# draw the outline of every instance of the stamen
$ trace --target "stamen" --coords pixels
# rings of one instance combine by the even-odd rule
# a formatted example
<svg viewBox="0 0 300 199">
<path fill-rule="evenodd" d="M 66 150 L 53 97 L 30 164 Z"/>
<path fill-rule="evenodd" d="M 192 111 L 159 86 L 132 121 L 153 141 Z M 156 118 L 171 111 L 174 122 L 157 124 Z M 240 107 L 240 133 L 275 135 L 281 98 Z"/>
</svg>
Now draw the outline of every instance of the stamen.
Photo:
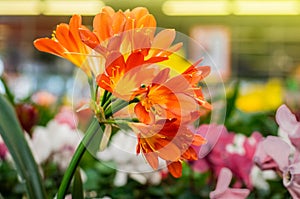
<svg viewBox="0 0 300 199">
<path fill-rule="evenodd" d="M 109 87 L 111 87 L 111 84 L 107 83 L 106 81 L 102 80 L 101 82 Z"/>
<path fill-rule="evenodd" d="M 131 52 L 135 51 L 134 50 L 134 31 L 135 23 L 135 19 L 132 19 L 132 24 L 131 33 L 132 31 L 131 38 Z"/>
</svg>

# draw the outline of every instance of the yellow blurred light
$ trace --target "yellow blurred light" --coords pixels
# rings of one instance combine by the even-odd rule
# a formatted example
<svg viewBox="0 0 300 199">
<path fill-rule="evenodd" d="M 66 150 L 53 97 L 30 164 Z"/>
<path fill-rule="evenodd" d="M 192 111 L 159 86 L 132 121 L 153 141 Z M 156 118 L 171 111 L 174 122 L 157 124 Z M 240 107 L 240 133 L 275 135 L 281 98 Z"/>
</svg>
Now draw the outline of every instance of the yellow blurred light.
<svg viewBox="0 0 300 199">
<path fill-rule="evenodd" d="M 283 1 L 285 0 L 277 1 L 252 1 L 240 0 L 242 1 L 237 1 L 233 2 L 233 14 L 240 15 L 295 15 L 299 14 L 299 2 L 295 0 L 289 0 Z"/>
<path fill-rule="evenodd" d="M 86 15 L 95 15 L 100 12 L 101 7 L 105 6 L 104 5 L 103 1 L 97 0 L 90 0 L 86 1 L 82 0 L 80 1 L 72 0 L 74 1 L 68 0 L 61 1 L 59 0 L 46 0 L 45 2 L 44 0 L 43 14 L 48 15 L 71 15 L 75 14 Z"/>
<path fill-rule="evenodd" d="M 14 1 L 0 1 L 0 15 L 39 15 L 41 12 L 41 2 L 36 0 L 31 0 L 33 1 L 27 0 L 29 1 L 16 0 L 12 0 Z"/>
<path fill-rule="evenodd" d="M 172 16 L 182 16 L 201 15 L 226 15 L 230 14 L 230 5 L 228 1 L 167 1 L 162 5 L 162 9 L 164 13 L 164 14 Z"/>
</svg>

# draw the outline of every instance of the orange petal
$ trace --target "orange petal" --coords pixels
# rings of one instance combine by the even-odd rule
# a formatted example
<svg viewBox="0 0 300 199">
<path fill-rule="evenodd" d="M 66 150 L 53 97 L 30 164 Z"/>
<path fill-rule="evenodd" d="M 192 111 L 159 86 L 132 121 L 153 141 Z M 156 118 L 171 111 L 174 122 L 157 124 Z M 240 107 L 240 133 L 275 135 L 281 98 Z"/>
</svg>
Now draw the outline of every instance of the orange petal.
<svg viewBox="0 0 300 199">
<path fill-rule="evenodd" d="M 123 13 L 122 11 L 119 11 L 115 13 L 112 18 L 112 30 L 113 34 L 117 34 L 122 32 L 124 31 L 124 27 L 126 22 L 126 17 Z"/>
<path fill-rule="evenodd" d="M 160 31 L 154 38 L 152 44 L 152 49 L 153 47 L 155 52 L 157 50 L 159 51 L 163 50 L 167 50 L 170 46 L 174 40 L 175 38 L 175 30 L 173 29 L 165 29 L 167 30 Z"/>
<path fill-rule="evenodd" d="M 181 42 L 178 43 L 172 46 L 165 51 L 160 52 L 157 56 L 169 56 L 173 53 L 179 50 L 183 45 L 183 43 Z"/>
<path fill-rule="evenodd" d="M 195 150 L 191 147 L 190 147 L 183 153 L 182 158 L 184 158 L 186 160 L 197 160 L 198 158 L 198 156 Z"/>
<path fill-rule="evenodd" d="M 186 70 L 182 73 L 189 82 L 194 85 L 196 84 L 207 76 L 208 76 L 211 70 L 212 69 L 208 66 L 197 66 L 202 60 L 203 62 L 203 58 L 202 58 L 196 62 L 192 65 Z"/>
<path fill-rule="evenodd" d="M 64 52 L 66 52 L 66 49 L 62 46 L 56 41 L 53 40 L 49 38 L 39 38 L 41 39 L 36 39 L 34 42 L 34 46 L 40 51 L 53 54 L 58 56 L 65 57 Z"/>
<path fill-rule="evenodd" d="M 139 103 L 135 106 L 134 111 L 136 115 L 140 122 L 141 121 L 142 123 L 149 124 L 150 124 L 152 120 L 150 116 L 150 113 L 147 111 L 146 110 L 139 101 Z"/>
<path fill-rule="evenodd" d="M 157 76 L 153 79 L 153 83 L 157 84 L 161 84 L 163 83 L 169 78 L 170 68 L 166 68 L 162 70 L 156 75 Z"/>
<path fill-rule="evenodd" d="M 94 33 L 87 29 L 81 28 L 79 30 L 79 34 L 82 41 L 83 42 L 88 46 L 93 49 L 95 49 L 99 44 L 100 46 L 100 43 L 97 37 Z"/>
<path fill-rule="evenodd" d="M 205 138 L 198 134 L 194 134 L 194 139 L 193 137 L 192 145 L 197 146 L 199 146 L 205 144 L 207 141 Z"/>
<path fill-rule="evenodd" d="M 104 41 L 112 36 L 111 29 L 112 20 L 110 16 L 107 14 L 103 13 L 99 13 L 94 17 L 93 26 L 95 34 L 96 34 L 100 41 Z"/>
<path fill-rule="evenodd" d="M 82 19 L 80 15 L 73 15 L 71 19 L 70 18 L 69 27 L 71 35 L 69 35 L 73 37 L 71 38 L 74 39 L 75 44 L 77 44 L 80 46 L 77 46 L 78 49 L 83 47 L 82 42 L 81 44 L 81 40 L 80 38 L 78 29 L 82 26 Z"/>
<path fill-rule="evenodd" d="M 126 72 L 137 66 L 142 66 L 144 63 L 144 57 L 141 52 L 134 52 L 136 53 L 131 53 L 127 59 L 126 62 Z"/>
<path fill-rule="evenodd" d="M 173 177 L 177 178 L 181 177 L 182 173 L 182 166 L 181 162 L 177 161 L 175 162 L 169 163 L 167 166 L 167 167 L 169 171 Z"/>
<path fill-rule="evenodd" d="M 101 8 L 101 12 L 106 14 L 110 16 L 113 16 L 115 12 L 114 9 L 109 6 L 105 6 Z"/>
<path fill-rule="evenodd" d="M 114 51 L 119 51 L 120 48 L 122 43 L 122 38 L 119 36 L 116 35 L 112 37 L 108 40 L 107 49 L 109 52 Z"/>
<path fill-rule="evenodd" d="M 136 28 L 151 27 L 156 27 L 156 21 L 153 15 L 152 14 L 148 14 L 142 17 L 137 21 Z M 153 31 L 154 33 L 154 28 Z"/>
<path fill-rule="evenodd" d="M 148 12 L 147 8 L 143 7 L 137 7 L 135 8 L 130 12 L 136 17 L 134 18 L 138 19 L 150 13 Z"/>
<path fill-rule="evenodd" d="M 158 157 L 156 153 L 150 152 L 148 153 L 143 153 L 145 158 L 146 158 L 147 161 L 154 170 L 158 169 L 158 164 L 159 166 L 158 161 Z"/>
<path fill-rule="evenodd" d="M 160 157 L 165 160 L 173 161 L 177 161 L 180 157 L 181 155 L 181 151 L 179 149 L 174 143 L 170 142 L 168 144 L 157 151 L 159 156 Z"/>
<path fill-rule="evenodd" d="M 69 25 L 65 24 L 61 24 L 57 26 L 56 33 L 55 35 L 60 44 L 66 48 L 69 52 L 78 52 L 78 50 L 76 42 L 81 42 L 81 40 L 79 41 L 75 41 L 70 32 Z"/>
<path fill-rule="evenodd" d="M 200 59 L 193 64 L 182 73 L 183 74 L 190 74 L 195 72 L 196 70 L 196 66 L 203 61 L 204 58 L 202 58 Z"/>
<path fill-rule="evenodd" d="M 112 52 L 114 53 L 110 53 L 107 57 L 106 64 L 105 62 L 106 66 L 106 71 L 110 76 L 112 75 L 112 71 L 111 70 L 116 67 L 120 68 L 119 69 L 119 71 L 125 71 L 126 64 L 123 56 L 120 52 Z M 114 72 L 116 72 L 115 70 Z"/>
<path fill-rule="evenodd" d="M 104 89 L 110 92 L 113 92 L 114 87 L 115 86 L 111 84 L 111 79 L 105 75 L 103 74 L 101 74 L 97 76 L 96 80 L 97 84 L 99 87 Z"/>
</svg>

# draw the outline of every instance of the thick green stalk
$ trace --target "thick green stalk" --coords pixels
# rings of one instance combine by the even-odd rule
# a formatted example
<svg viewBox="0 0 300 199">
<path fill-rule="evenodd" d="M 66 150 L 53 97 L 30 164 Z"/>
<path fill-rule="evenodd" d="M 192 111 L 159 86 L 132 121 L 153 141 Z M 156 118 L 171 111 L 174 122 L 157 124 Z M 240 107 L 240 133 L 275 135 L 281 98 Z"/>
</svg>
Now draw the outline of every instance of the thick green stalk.
<svg viewBox="0 0 300 199">
<path fill-rule="evenodd" d="M 72 178 L 81 159 L 94 137 L 97 133 L 103 133 L 103 131 L 99 131 L 100 125 L 96 118 L 94 119 L 91 124 L 86 133 L 83 139 L 80 143 L 76 150 L 68 167 L 64 175 L 60 186 L 57 195 L 57 199 L 64 199 L 65 196 L 67 192 L 67 190 L 71 182 Z"/>
<path fill-rule="evenodd" d="M 128 101 L 121 100 L 119 99 L 113 103 L 112 102 L 111 106 L 106 108 L 105 110 L 105 114 L 106 118 L 108 118 L 118 111 L 122 109 L 132 103 L 134 103 L 140 101 L 136 98 L 132 100 L 128 102 Z"/>
</svg>

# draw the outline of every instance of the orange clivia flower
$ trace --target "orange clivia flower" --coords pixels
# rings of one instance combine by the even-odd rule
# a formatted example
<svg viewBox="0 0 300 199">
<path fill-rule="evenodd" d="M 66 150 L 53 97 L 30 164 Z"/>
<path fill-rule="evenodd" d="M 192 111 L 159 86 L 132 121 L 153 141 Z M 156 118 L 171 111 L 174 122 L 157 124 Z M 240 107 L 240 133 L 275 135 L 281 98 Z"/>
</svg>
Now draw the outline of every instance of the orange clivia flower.
<svg viewBox="0 0 300 199">
<path fill-rule="evenodd" d="M 99 75 L 96 80 L 98 86 L 114 94 L 115 96 L 127 101 L 131 100 L 136 96 L 135 92 L 139 89 L 142 84 L 149 84 L 157 72 L 158 69 L 154 67 L 146 67 L 153 63 L 159 62 L 168 59 L 164 57 L 153 57 L 147 60 L 144 59 L 145 56 L 140 52 L 135 52 L 130 54 L 126 60 L 122 54 L 118 52 L 113 52 L 107 57 L 106 64 L 107 64 L 105 72 Z"/>
<path fill-rule="evenodd" d="M 197 160 L 198 156 L 196 152 L 192 147 L 203 145 L 206 141 L 204 138 L 197 134 L 195 134 L 188 129 L 187 125 L 188 124 L 175 119 L 170 120 L 158 120 L 153 124 L 149 125 L 141 123 L 130 123 L 131 128 L 137 133 L 138 139 L 138 144 L 136 150 L 137 154 L 142 153 L 150 165 L 154 169 L 158 169 L 159 162 L 158 157 L 166 161 L 169 172 L 175 177 L 180 177 L 181 175 L 182 167 L 181 162 L 185 160 Z"/>
<path fill-rule="evenodd" d="M 145 36 L 153 39 L 154 33 L 155 33 L 156 21 L 153 15 L 149 14 L 148 10 L 143 7 L 138 7 L 132 10 L 133 11 L 127 10 L 124 13 L 120 10 L 116 12 L 109 6 L 106 6 L 101 9 L 100 13 L 95 16 L 93 22 L 93 32 L 86 29 L 80 29 L 80 34 L 83 42 L 104 56 L 106 56 L 108 52 L 113 50 L 120 51 L 128 51 L 128 45 L 125 41 L 129 34 L 132 34 L 131 30 L 138 30 L 139 33 L 143 32 L 143 34 L 139 34 L 139 36 Z M 139 37 L 139 41 L 143 41 L 145 40 Z M 132 41 L 128 41 L 131 43 Z"/>
<path fill-rule="evenodd" d="M 81 40 L 78 29 L 82 28 L 86 29 L 82 25 L 82 20 L 80 15 L 73 15 L 70 20 L 69 24 L 62 23 L 58 25 L 51 38 L 39 38 L 34 41 L 34 45 L 38 50 L 56 55 L 64 58 L 70 61 L 75 65 L 80 68 L 81 68 L 90 78 L 92 74 L 91 67 L 87 61 L 87 56 L 91 51 L 89 47 L 84 44 Z"/>
<path fill-rule="evenodd" d="M 144 92 L 140 91 L 139 100 L 140 100 L 135 107 L 135 112 L 139 120 L 144 123 L 148 124 L 152 123 L 157 119 L 169 119 L 176 118 L 181 121 L 184 118 L 192 118 L 194 114 L 198 114 L 200 117 L 200 108 L 202 107 L 210 110 L 211 106 L 204 98 L 201 88 L 194 86 L 195 82 L 199 80 L 208 74 L 210 70 L 209 67 L 196 67 L 194 64 L 183 73 L 171 78 L 169 74 L 170 70 L 168 67 L 160 71 L 148 86 L 143 89 Z M 202 73 L 203 77 L 199 77 Z"/>
<path fill-rule="evenodd" d="M 179 43 L 172 46 L 171 45 L 175 38 L 175 30 L 168 29 L 160 32 L 154 37 L 156 26 L 156 21 L 153 15 L 149 13 L 147 9 L 143 7 L 134 8 L 132 11 L 128 10 L 124 12 L 120 10 L 116 12 L 109 6 L 106 6 L 102 8 L 101 12 L 94 17 L 93 26 L 93 32 L 87 29 L 80 29 L 80 35 L 83 42 L 90 47 L 106 58 L 110 52 L 117 51 L 126 54 L 138 51 L 142 52 L 145 56 L 148 55 L 147 60 L 151 57 L 166 57 L 179 49 L 183 43 Z"/>
<path fill-rule="evenodd" d="M 212 107 L 204 98 L 201 88 L 197 84 L 201 81 L 207 76 L 209 75 L 210 71 L 211 70 L 209 66 L 201 66 L 197 65 L 204 59 L 200 59 L 184 71 L 182 74 L 187 81 L 189 82 L 192 87 L 194 92 L 194 96 L 199 105 L 206 108 L 207 109 L 211 110 L 212 108 Z"/>
</svg>

